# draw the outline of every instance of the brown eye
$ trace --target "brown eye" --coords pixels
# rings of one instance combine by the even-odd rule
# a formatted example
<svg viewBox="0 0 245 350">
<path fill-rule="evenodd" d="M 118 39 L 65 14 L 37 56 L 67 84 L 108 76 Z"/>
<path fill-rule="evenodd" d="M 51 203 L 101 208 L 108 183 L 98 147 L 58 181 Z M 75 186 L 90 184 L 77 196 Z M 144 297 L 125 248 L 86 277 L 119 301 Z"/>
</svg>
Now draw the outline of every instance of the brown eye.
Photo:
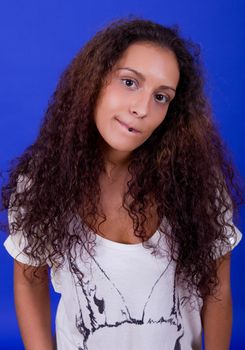
<svg viewBox="0 0 245 350">
<path fill-rule="evenodd" d="M 123 84 L 128 87 L 136 87 L 137 84 L 136 83 L 133 79 L 125 78 L 126 79 L 122 79 Z"/>
<path fill-rule="evenodd" d="M 170 99 L 169 98 L 167 95 L 160 94 L 156 94 L 155 97 L 155 99 L 159 102 L 164 104 L 165 103 L 169 102 Z"/>
</svg>

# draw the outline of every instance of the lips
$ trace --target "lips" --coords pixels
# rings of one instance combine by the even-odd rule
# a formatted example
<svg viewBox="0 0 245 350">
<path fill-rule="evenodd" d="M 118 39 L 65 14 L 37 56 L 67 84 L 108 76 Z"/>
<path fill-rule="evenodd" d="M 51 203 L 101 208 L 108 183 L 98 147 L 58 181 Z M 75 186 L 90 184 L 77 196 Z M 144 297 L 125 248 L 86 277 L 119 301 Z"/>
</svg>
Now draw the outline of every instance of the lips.
<svg viewBox="0 0 245 350">
<path fill-rule="evenodd" d="M 125 128 L 130 129 L 133 131 L 131 132 L 140 133 L 140 131 L 130 124 L 125 123 L 125 122 L 120 120 L 117 118 L 115 118 L 121 125 L 127 127 Z"/>
</svg>

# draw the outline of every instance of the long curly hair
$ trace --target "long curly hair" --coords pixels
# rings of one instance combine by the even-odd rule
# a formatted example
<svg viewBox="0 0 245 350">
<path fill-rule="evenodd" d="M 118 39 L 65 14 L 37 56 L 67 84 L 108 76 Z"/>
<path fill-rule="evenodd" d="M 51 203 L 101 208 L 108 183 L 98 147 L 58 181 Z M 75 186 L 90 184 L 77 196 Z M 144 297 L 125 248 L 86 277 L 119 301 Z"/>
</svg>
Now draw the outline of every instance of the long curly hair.
<svg viewBox="0 0 245 350">
<path fill-rule="evenodd" d="M 237 209 L 242 200 L 242 195 L 239 183 L 236 179 L 234 167 L 212 119 L 210 107 L 204 92 L 203 74 L 200 62 L 200 51 L 198 46 L 182 38 L 177 27 L 169 28 L 147 20 L 137 19 L 126 19 L 114 22 L 96 34 L 79 52 L 63 74 L 49 103 L 38 136 L 33 144 L 10 166 L 8 182 L 2 188 L 3 208 L 15 212 L 15 220 L 11 225 L 9 233 L 13 234 L 21 230 L 28 241 L 24 251 L 30 259 L 42 265 L 46 260 L 53 266 L 61 267 L 67 254 L 70 259 L 76 259 L 74 247 L 79 247 L 81 253 L 85 244 L 93 251 L 94 238 L 89 229 L 96 231 L 96 224 L 101 218 L 98 209 L 100 198 L 99 177 L 104 168 L 103 153 L 100 146 L 100 136 L 95 126 L 93 115 L 99 93 L 108 75 L 117 61 L 131 44 L 138 42 L 148 42 L 170 49 L 175 55 L 180 69 L 180 78 L 175 97 L 170 105 L 165 119 L 145 143 L 132 152 L 128 169 L 131 179 L 123 198 L 123 205 L 132 219 L 135 235 L 144 239 L 146 235 L 144 224 L 147 218 L 146 213 L 150 197 L 154 201 L 159 222 L 159 230 L 167 239 L 171 256 L 175 262 L 177 276 L 187 283 L 188 287 L 203 297 L 212 293 L 217 283 L 216 258 L 230 248 L 231 235 L 235 240 L 235 231 L 227 217 L 229 213 Z M 72 220 L 79 216 L 80 225 L 71 225 Z M 172 230 L 166 230 L 165 218 Z M 85 223 L 90 223 L 90 229 Z"/>
</svg>

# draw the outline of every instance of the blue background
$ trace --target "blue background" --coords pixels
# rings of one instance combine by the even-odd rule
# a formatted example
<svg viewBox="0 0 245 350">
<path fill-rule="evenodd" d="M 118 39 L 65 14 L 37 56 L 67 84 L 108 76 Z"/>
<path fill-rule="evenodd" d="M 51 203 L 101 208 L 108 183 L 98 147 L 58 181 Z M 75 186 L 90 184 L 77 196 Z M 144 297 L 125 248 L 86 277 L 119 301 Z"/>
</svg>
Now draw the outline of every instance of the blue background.
<svg viewBox="0 0 245 350">
<path fill-rule="evenodd" d="M 230 1 L 152 0 L 148 1 L 126 0 L 122 1 L 108 0 L 98 1 L 66 0 L 19 1 L 7 0 L 0 3 L 0 40 L 1 44 L 0 67 L 1 128 L 0 147 L 0 168 L 6 170 L 10 160 L 20 154 L 35 138 L 49 98 L 55 87 L 60 74 L 81 46 L 100 28 L 113 19 L 132 14 L 148 18 L 166 25 L 179 24 L 185 37 L 193 39 L 201 45 L 203 60 L 205 64 L 207 80 L 207 91 L 213 104 L 214 115 L 221 132 L 233 155 L 233 158 L 243 178 L 245 174 L 244 160 L 244 97 L 245 75 L 244 61 L 245 23 L 245 0 Z M 5 237 L 1 233 L 0 240 L 0 349 L 23 349 L 14 310 L 12 276 L 13 261 L 2 246 Z M 231 349 L 236 350 L 245 349 L 245 343 L 243 339 L 245 314 L 244 287 L 242 275 L 245 269 L 243 256 L 245 252 L 245 244 L 243 240 L 234 251 L 232 259 L 232 277 L 234 312 L 232 343 Z M 245 212 L 243 208 L 238 226 L 244 233 L 245 223 Z M 59 297 L 52 293 L 53 314 Z"/>
</svg>

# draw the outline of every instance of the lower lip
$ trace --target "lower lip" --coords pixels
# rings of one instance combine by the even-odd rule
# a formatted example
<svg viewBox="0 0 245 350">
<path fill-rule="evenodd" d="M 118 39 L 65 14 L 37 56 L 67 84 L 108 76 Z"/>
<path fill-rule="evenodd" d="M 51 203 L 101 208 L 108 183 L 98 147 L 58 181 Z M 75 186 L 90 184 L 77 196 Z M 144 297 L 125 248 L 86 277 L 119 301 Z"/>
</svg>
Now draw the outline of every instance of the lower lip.
<svg viewBox="0 0 245 350">
<path fill-rule="evenodd" d="M 136 130 L 129 127 L 116 118 L 115 118 L 122 127 L 123 125 L 124 129 L 126 129 L 128 132 L 128 134 L 139 134 L 140 132 Z M 131 130 L 133 131 L 130 131 Z"/>
</svg>

